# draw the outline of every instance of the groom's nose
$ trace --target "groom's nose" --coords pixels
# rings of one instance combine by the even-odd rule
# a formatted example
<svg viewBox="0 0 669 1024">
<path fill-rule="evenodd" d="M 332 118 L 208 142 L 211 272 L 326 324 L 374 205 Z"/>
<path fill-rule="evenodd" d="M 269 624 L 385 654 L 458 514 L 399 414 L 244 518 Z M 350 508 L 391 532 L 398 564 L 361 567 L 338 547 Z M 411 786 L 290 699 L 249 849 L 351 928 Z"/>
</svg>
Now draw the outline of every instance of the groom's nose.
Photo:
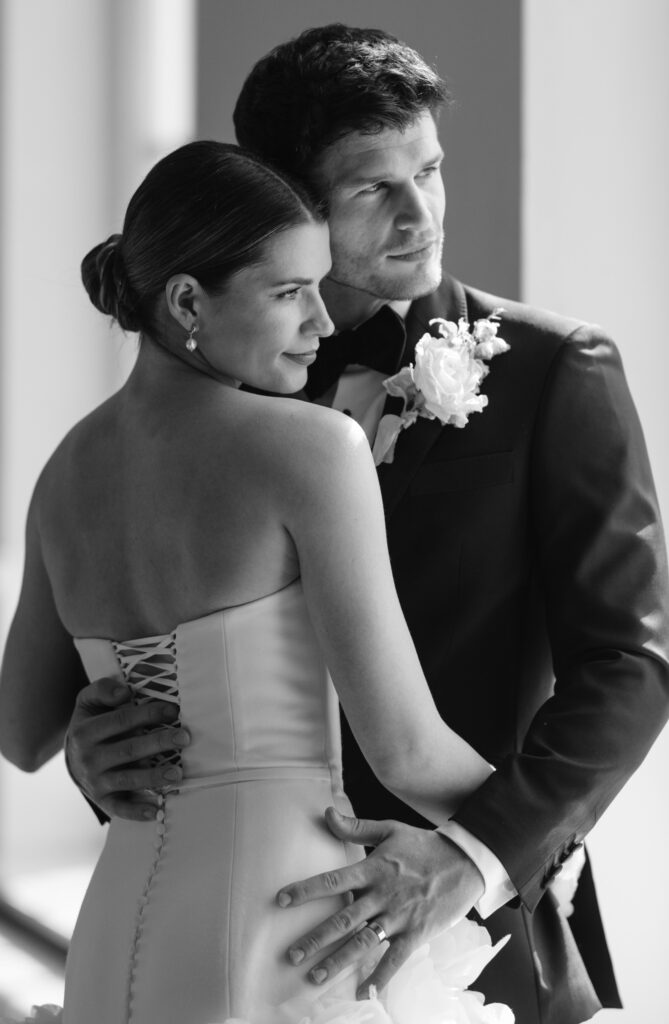
<svg viewBox="0 0 669 1024">
<path fill-rule="evenodd" d="M 422 189 L 414 180 L 406 183 L 397 196 L 397 206 L 395 216 L 395 225 L 398 230 L 405 231 L 409 230 L 418 232 L 433 228 L 435 218 L 431 196 Z"/>
</svg>

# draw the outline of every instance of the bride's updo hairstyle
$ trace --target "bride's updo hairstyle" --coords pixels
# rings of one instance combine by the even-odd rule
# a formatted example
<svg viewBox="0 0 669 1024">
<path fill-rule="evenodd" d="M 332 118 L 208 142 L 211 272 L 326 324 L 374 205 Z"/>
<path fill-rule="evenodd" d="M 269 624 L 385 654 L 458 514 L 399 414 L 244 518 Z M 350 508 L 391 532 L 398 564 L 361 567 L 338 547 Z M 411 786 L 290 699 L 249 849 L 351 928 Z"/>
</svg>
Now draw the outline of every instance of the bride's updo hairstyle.
<svg viewBox="0 0 669 1024">
<path fill-rule="evenodd" d="M 323 218 L 301 186 L 291 182 L 251 154 L 235 146 L 213 141 L 196 141 L 183 146 L 159 161 L 150 171 L 130 200 L 121 234 L 115 234 L 92 249 L 81 262 L 82 281 L 95 308 L 112 317 L 124 330 L 151 333 L 156 329 L 156 305 L 170 276 L 181 273 L 192 275 L 207 292 L 218 293 L 236 272 L 262 261 L 266 242 L 280 231 L 305 223 L 321 222 Z"/>
</svg>

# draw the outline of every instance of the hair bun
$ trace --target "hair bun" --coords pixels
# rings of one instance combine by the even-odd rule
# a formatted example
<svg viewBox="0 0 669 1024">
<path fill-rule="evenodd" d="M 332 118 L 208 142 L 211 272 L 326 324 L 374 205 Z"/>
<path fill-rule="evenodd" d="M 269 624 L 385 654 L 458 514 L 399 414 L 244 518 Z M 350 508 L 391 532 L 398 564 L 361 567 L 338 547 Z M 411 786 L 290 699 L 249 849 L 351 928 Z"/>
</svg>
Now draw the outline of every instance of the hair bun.
<svg viewBox="0 0 669 1024">
<path fill-rule="evenodd" d="M 82 281 L 92 303 L 101 312 L 114 318 L 124 330 L 137 331 L 140 326 L 135 310 L 136 304 L 132 297 L 120 249 L 123 236 L 117 233 L 111 235 L 107 240 L 94 247 L 84 258 L 81 265 Z"/>
</svg>

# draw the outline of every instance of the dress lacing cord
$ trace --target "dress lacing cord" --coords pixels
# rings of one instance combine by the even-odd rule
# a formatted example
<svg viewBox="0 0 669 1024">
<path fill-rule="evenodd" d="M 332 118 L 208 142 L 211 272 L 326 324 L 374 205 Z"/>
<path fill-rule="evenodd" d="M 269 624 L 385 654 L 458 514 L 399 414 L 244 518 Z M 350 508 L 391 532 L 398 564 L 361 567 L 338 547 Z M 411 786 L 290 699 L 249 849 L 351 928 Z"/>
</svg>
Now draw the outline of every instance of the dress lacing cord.
<svg viewBox="0 0 669 1024">
<path fill-rule="evenodd" d="M 121 666 L 126 681 L 132 691 L 133 701 L 138 704 L 156 700 L 165 701 L 179 705 L 179 698 L 176 665 L 176 633 L 171 633 L 164 636 L 113 643 L 114 650 Z M 171 753 L 160 752 L 152 758 L 152 765 L 180 764 L 180 753 L 176 751 Z M 181 724 L 178 718 L 174 723 L 175 727 Z"/>
</svg>

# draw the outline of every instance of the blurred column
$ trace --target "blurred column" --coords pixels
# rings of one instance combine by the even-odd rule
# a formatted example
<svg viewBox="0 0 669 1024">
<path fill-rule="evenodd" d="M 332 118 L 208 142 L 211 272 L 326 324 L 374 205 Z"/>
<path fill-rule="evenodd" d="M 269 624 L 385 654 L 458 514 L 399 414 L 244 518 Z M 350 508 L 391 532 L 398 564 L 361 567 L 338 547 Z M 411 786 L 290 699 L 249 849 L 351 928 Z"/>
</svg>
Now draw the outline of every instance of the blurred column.
<svg viewBox="0 0 669 1024">
<path fill-rule="evenodd" d="M 666 323 L 669 266 L 669 65 L 665 54 L 669 37 L 669 6 L 662 0 L 562 0 L 559 4 L 528 0 L 524 6 L 524 114 L 523 299 L 604 325 L 619 345 L 647 439 L 665 520 L 669 522 L 669 462 L 666 455 L 669 421 L 666 386 L 669 370 Z M 669 770 L 669 732 L 665 731 L 641 768 L 593 830 L 591 846 L 602 908 L 625 1007 L 624 1012 L 606 1011 L 596 1017 L 598 1024 L 661 1024 L 666 1020 L 665 923 L 669 914 L 669 893 L 665 873 L 669 834 L 666 787 Z"/>
<path fill-rule="evenodd" d="M 89 302 L 79 279 L 81 257 L 95 244 L 120 228 L 125 205 L 145 172 L 158 157 L 192 137 L 194 118 L 195 37 L 194 0 L 2 0 L 0 38 L 0 157 L 2 161 L 0 261 L 0 643 L 15 605 L 23 554 L 23 531 L 27 506 L 37 475 L 57 442 L 73 424 L 121 385 L 134 359 L 136 340 L 109 326 Z M 61 757 L 33 776 L 25 776 L 0 761 L 0 881 L 16 868 L 71 856 L 99 843 L 102 831 L 64 772 Z"/>
</svg>

